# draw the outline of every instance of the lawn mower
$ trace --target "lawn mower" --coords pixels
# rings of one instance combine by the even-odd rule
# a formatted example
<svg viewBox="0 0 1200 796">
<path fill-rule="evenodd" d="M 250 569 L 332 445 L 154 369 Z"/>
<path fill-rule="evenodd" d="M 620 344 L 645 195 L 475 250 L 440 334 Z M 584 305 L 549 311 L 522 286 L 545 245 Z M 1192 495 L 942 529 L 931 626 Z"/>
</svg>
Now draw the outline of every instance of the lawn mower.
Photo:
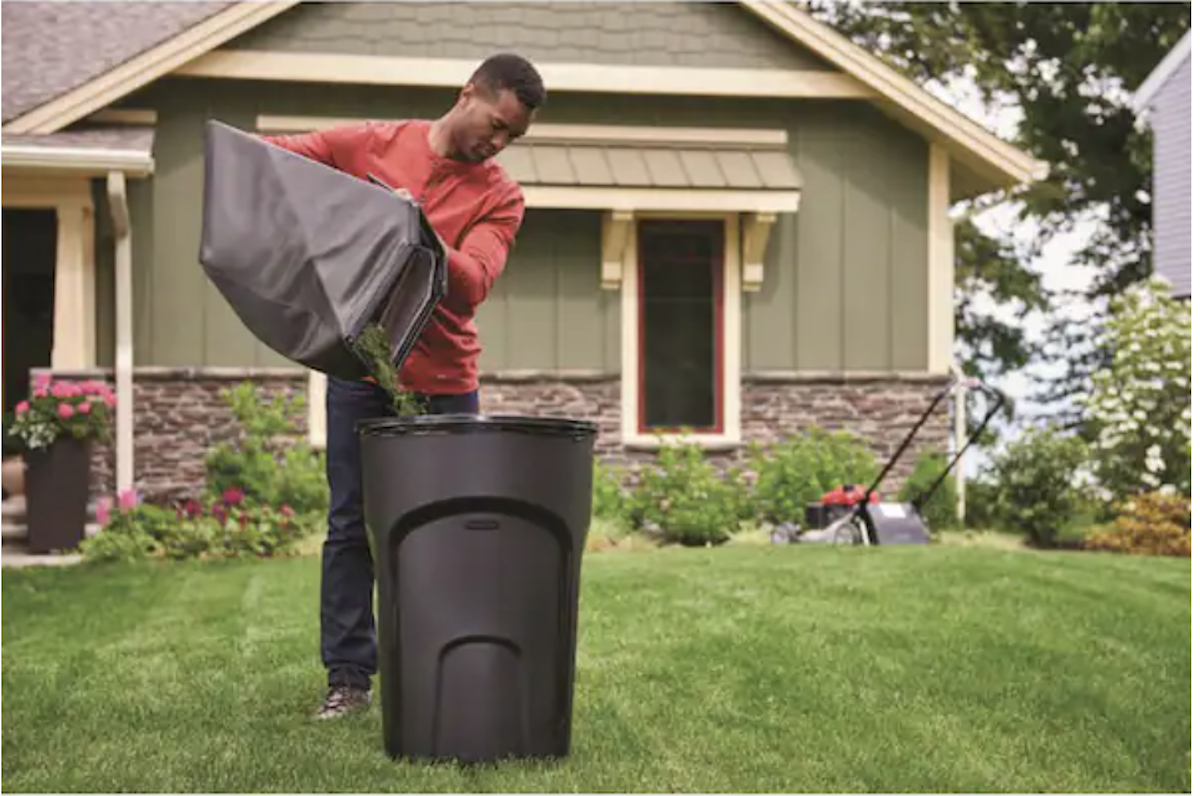
<svg viewBox="0 0 1200 796">
<path fill-rule="evenodd" d="M 1005 397 L 996 389 L 985 385 L 977 379 L 967 379 L 967 388 L 981 390 L 992 398 L 992 403 L 984 419 L 934 482 L 912 502 L 886 502 L 881 500 L 877 489 L 897 463 L 918 432 L 941 403 L 958 385 L 954 382 L 938 393 L 929 406 L 867 490 L 858 485 L 847 485 L 828 493 L 822 503 L 810 506 L 805 518 L 817 517 L 818 529 L 798 534 L 795 540 L 800 543 L 856 544 L 866 546 L 927 543 L 932 536 L 921 509 L 932 496 L 966 451 L 979 437 L 992 419 L 1005 404 Z"/>
</svg>

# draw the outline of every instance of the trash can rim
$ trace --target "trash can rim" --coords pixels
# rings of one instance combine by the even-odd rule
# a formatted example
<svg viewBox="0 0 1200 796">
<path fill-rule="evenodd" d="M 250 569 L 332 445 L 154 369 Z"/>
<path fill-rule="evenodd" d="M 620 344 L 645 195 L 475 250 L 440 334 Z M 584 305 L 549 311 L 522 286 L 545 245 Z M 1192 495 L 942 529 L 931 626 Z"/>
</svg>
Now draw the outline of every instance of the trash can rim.
<svg viewBox="0 0 1200 796">
<path fill-rule="evenodd" d="M 565 436 L 594 435 L 598 434 L 598 425 L 594 422 L 573 418 L 549 415 L 496 415 L 481 413 L 453 413 L 449 414 L 431 414 L 400 417 L 380 417 L 361 420 L 356 423 L 356 430 L 359 436 L 389 436 L 412 433 L 434 432 L 511 431 Z"/>
</svg>

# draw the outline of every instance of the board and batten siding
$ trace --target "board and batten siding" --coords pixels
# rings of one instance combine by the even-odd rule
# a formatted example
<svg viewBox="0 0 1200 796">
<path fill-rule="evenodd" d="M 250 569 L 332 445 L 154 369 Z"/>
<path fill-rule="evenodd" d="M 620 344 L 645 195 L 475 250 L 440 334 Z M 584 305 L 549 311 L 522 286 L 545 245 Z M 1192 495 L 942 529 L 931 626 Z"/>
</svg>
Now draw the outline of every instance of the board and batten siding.
<svg viewBox="0 0 1200 796">
<path fill-rule="evenodd" d="M 743 364 L 748 371 L 923 370 L 928 360 L 928 147 L 925 141 L 869 106 L 857 102 L 562 95 L 544 110 L 547 123 L 783 128 L 805 184 L 799 214 L 780 214 L 768 244 L 764 282 L 758 293 L 743 293 Z M 213 117 L 252 130 L 258 114 L 388 118 L 437 116 L 453 99 L 453 91 L 372 87 L 282 87 L 269 83 L 167 79 L 122 103 L 158 111 L 155 177 L 130 189 L 134 216 L 136 364 L 167 366 L 277 366 L 289 364 L 253 338 L 204 275 L 197 261 L 202 214 L 203 121 Z M 618 372 L 620 360 L 619 291 L 602 290 L 600 275 L 600 214 L 586 211 L 531 210 L 507 267 L 476 319 L 483 343 L 482 370 L 573 370 Z"/>
<path fill-rule="evenodd" d="M 799 213 L 779 215 L 769 243 L 761 292 L 747 295 L 743 317 L 743 365 L 747 371 L 881 371 L 926 370 L 928 361 L 928 144 L 870 108 L 836 103 L 795 112 L 789 131 L 790 146 L 804 183 Z"/>
<path fill-rule="evenodd" d="M 1164 84 L 1155 98 L 1151 114 L 1154 144 L 1153 194 L 1152 200 L 1153 230 L 1152 262 L 1155 270 L 1172 284 L 1175 296 L 1190 296 L 1191 272 L 1191 140 L 1190 136 L 1191 106 L 1190 54 L 1179 65 Z"/>
</svg>

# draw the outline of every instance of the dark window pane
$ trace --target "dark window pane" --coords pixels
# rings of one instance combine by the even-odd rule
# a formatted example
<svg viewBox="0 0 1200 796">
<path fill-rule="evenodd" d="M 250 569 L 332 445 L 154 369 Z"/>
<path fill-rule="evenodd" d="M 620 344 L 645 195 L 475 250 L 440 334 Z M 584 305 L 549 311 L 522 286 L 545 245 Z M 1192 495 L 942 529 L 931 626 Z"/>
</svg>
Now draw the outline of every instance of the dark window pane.
<svg viewBox="0 0 1200 796">
<path fill-rule="evenodd" d="M 718 260 L 721 248 L 720 227 L 702 222 L 659 227 L 646 225 L 641 232 L 642 301 L 643 425 L 645 429 L 712 429 L 718 426 L 718 374 L 717 370 L 718 334 L 716 297 L 720 286 Z"/>
</svg>

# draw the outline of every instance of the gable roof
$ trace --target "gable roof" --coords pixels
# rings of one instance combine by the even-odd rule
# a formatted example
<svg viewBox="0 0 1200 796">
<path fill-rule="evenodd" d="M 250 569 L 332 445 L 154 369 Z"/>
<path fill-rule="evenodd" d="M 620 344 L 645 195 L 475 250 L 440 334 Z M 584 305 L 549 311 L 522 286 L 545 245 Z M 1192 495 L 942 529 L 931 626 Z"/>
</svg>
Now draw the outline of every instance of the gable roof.
<svg viewBox="0 0 1200 796">
<path fill-rule="evenodd" d="M 2 116 L 5 123 L 78 87 L 233 4 L 228 2 L 166 3 L 144 2 L 5 2 L 3 6 L 2 50 L 3 81 Z"/>
<path fill-rule="evenodd" d="M 295 2 L 104 2 L 5 2 L 3 6 L 3 119 L 5 132 L 44 134 L 55 132 L 126 95 L 291 7 Z"/>
<path fill-rule="evenodd" d="M 1167 81 L 1190 55 L 1191 32 L 1190 28 L 1156 67 L 1131 97 L 1131 105 L 1136 112 L 1140 113 L 1149 107 L 1154 98 Z"/>
<path fill-rule="evenodd" d="M 5 3 L 5 66 L 13 59 L 13 69 L 4 71 L 4 132 L 52 134 L 214 49 L 298 4 L 293 0 L 282 2 L 175 3 L 157 2 Z M 1045 177 L 1046 165 L 991 133 L 797 7 L 782 0 L 740 0 L 743 7 L 799 45 L 814 52 L 879 94 L 876 103 L 885 112 L 946 147 L 954 160 L 964 163 L 989 187 L 1025 184 Z M 48 41 L 45 21 L 48 15 L 56 20 L 51 33 L 60 37 L 67 30 L 78 31 L 48 50 L 52 67 L 58 60 L 70 61 L 87 51 L 79 66 L 49 70 L 55 77 L 42 80 L 29 74 L 28 64 L 42 61 L 32 50 Z M 10 115 L 8 75 L 15 74 L 17 86 Z M 77 35 L 87 35 L 87 46 L 69 40 Z M 104 26 L 109 34 L 97 36 L 94 25 Z M 94 54 L 96 40 L 106 41 L 102 51 Z M 10 33 L 14 42 L 26 39 L 9 51 Z M 31 7 L 14 15 L 13 7 Z"/>
</svg>

